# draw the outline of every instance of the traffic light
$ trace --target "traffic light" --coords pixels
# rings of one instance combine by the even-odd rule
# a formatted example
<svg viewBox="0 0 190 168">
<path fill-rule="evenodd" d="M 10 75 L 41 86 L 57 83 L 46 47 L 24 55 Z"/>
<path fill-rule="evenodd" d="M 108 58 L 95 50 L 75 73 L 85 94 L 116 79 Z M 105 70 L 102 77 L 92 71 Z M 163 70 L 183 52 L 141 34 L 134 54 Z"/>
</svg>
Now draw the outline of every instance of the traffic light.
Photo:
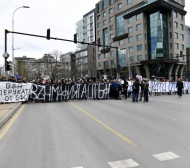
<svg viewBox="0 0 190 168">
<path fill-rule="evenodd" d="M 98 46 L 101 45 L 101 40 L 102 39 L 98 38 Z"/>
<path fill-rule="evenodd" d="M 7 67 L 7 71 L 13 70 L 12 69 L 12 68 L 10 64 L 11 63 L 7 61 L 7 65 L 6 63 Z"/>
<path fill-rule="evenodd" d="M 120 73 L 122 70 L 122 68 L 120 64 L 118 64 L 117 69 L 117 73 Z"/>
<path fill-rule="evenodd" d="M 183 57 L 183 51 L 180 51 L 180 57 Z"/>
<path fill-rule="evenodd" d="M 74 34 L 74 43 L 77 44 L 77 34 Z"/>
<path fill-rule="evenodd" d="M 47 29 L 47 40 L 50 40 L 50 29 Z"/>
</svg>

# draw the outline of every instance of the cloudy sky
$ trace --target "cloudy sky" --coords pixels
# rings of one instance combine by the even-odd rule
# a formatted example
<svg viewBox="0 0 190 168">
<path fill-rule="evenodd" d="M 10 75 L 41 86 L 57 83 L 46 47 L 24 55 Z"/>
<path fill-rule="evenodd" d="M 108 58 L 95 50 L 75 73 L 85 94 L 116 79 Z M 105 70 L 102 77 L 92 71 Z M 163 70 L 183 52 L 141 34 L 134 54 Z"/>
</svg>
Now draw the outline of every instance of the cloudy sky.
<svg viewBox="0 0 190 168">
<path fill-rule="evenodd" d="M 12 31 L 12 17 L 13 13 L 18 7 L 25 6 L 29 6 L 29 9 L 22 8 L 18 10 L 15 14 L 14 18 L 15 22 L 15 31 L 46 36 L 46 32 L 49 27 L 51 30 L 51 37 L 56 37 L 73 40 L 73 35 L 75 32 L 75 23 L 82 18 L 84 14 L 95 8 L 95 4 L 100 0 L 0 0 L 0 62 L 0 66 L 3 66 L 4 59 L 2 56 L 4 52 L 4 30 L 6 29 Z M 64 53 L 72 51 L 75 51 L 75 44 L 67 42 L 51 40 L 48 40 L 41 38 L 19 35 L 15 35 L 15 57 L 19 57 L 25 55 L 29 57 L 42 58 L 43 54 L 51 52 L 56 48 Z M 8 34 L 8 53 L 12 56 L 12 34 Z M 186 6 L 185 10 L 190 11 L 190 0 L 186 0 Z M 190 25 L 190 12 L 186 16 L 186 25 Z M 10 56 L 9 60 L 13 59 Z"/>
</svg>

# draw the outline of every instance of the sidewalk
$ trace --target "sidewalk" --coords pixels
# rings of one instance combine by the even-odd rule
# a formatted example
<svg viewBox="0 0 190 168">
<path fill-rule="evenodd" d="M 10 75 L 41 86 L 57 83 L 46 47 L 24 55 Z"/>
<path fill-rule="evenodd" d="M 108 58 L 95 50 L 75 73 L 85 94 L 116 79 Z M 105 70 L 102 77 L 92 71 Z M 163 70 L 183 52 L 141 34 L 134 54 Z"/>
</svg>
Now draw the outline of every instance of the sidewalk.
<svg viewBox="0 0 190 168">
<path fill-rule="evenodd" d="M 20 108 L 21 104 L 20 102 L 16 103 L 2 104 L 0 104 L 0 128 L 4 125 L 9 118 Z"/>
</svg>

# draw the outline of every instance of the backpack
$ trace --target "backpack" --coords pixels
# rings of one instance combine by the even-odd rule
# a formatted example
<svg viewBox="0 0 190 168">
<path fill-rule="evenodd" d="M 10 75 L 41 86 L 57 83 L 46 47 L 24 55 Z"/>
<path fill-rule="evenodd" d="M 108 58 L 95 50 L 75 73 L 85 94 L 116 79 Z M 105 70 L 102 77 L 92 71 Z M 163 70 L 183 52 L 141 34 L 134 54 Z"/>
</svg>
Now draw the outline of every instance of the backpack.
<svg viewBox="0 0 190 168">
<path fill-rule="evenodd" d="M 136 90 L 136 86 L 137 85 L 133 84 L 133 90 Z"/>
</svg>

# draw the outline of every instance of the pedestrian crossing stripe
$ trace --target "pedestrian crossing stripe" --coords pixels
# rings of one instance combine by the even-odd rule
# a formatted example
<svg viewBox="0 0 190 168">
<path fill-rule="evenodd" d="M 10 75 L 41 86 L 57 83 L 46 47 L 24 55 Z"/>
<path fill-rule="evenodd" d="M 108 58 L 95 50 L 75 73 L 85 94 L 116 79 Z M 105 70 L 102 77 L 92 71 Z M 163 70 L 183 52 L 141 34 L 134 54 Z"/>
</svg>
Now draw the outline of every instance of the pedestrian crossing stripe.
<svg viewBox="0 0 190 168">
<path fill-rule="evenodd" d="M 133 160 L 131 159 L 127 159 L 129 160 L 124 160 L 112 162 L 108 162 L 109 165 L 113 168 L 127 168 L 136 167 L 140 165 Z"/>
<path fill-rule="evenodd" d="M 160 161 L 172 160 L 173 159 L 179 158 L 179 156 L 172 152 L 165 152 L 167 153 L 162 153 L 153 155 L 153 157 L 154 157 Z"/>
</svg>

